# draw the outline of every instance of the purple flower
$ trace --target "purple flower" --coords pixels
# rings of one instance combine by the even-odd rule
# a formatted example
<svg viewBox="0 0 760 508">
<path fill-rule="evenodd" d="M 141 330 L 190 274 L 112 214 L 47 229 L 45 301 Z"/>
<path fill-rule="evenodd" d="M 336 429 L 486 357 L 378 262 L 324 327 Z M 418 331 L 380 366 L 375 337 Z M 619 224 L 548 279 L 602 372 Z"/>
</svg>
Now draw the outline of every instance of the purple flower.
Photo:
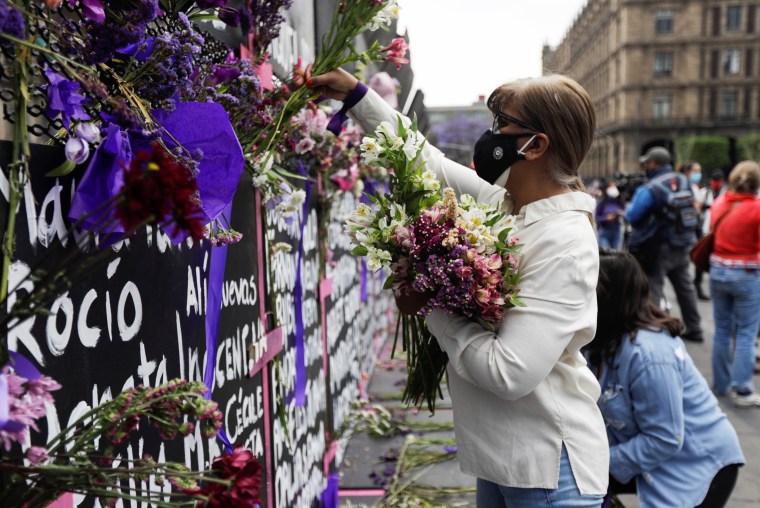
<svg viewBox="0 0 760 508">
<path fill-rule="evenodd" d="M 70 137 L 67 141 L 65 147 L 65 154 L 68 160 L 75 162 L 77 164 L 82 164 L 89 158 L 90 152 L 88 143 L 76 137 Z"/>
<path fill-rule="evenodd" d="M 237 10 L 227 7 L 223 7 L 218 10 L 219 19 L 229 26 L 235 27 L 239 26 L 241 21 L 239 12 Z"/>
<path fill-rule="evenodd" d="M 202 9 L 214 8 L 215 7 L 223 7 L 227 4 L 227 0 L 196 0 L 196 4 Z"/>
<path fill-rule="evenodd" d="M 25 26 L 23 16 L 19 10 L 7 2 L 7 0 L 0 0 L 0 32 L 21 39 L 25 39 Z M 5 39 L 0 39 L 0 44 L 5 45 L 10 45 L 10 42 Z"/>
<path fill-rule="evenodd" d="M 213 75 L 209 79 L 210 82 L 216 85 L 227 83 L 236 79 L 241 75 L 241 71 L 239 67 L 235 66 L 219 65 L 214 71 Z"/>
<path fill-rule="evenodd" d="M 458 449 L 456 445 L 445 445 L 443 448 L 446 453 L 449 454 L 453 454 L 457 453 Z"/>
<path fill-rule="evenodd" d="M 99 24 L 105 22 L 105 13 L 103 5 L 99 0 L 80 0 L 79 2 L 82 13 L 85 19 L 92 21 Z"/>
<path fill-rule="evenodd" d="M 90 100 L 80 93 L 81 89 L 79 83 L 67 79 L 48 68 L 44 71 L 49 83 L 47 86 L 47 109 L 46 114 L 51 118 L 56 118 L 60 113 L 65 129 L 69 129 L 71 120 L 88 120 L 91 118 L 82 106 Z"/>
<path fill-rule="evenodd" d="M 75 126 L 74 131 L 77 137 L 81 139 L 90 143 L 94 143 L 99 139 L 100 135 L 100 130 L 95 123 L 89 122 L 79 123 Z"/>
</svg>

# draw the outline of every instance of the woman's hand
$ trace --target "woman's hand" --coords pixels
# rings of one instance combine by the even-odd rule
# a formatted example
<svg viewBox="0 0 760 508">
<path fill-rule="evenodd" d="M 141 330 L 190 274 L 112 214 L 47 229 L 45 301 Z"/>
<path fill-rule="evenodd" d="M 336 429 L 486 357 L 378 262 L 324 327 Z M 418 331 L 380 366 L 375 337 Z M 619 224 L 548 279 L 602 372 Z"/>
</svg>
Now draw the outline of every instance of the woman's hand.
<svg viewBox="0 0 760 508">
<path fill-rule="evenodd" d="M 350 92 L 354 90 L 359 80 L 343 69 L 336 69 L 317 76 L 312 76 L 312 72 L 313 64 L 309 64 L 305 70 L 306 86 L 314 89 L 316 93 L 327 98 L 344 101 Z"/>
<path fill-rule="evenodd" d="M 411 290 L 407 295 L 403 290 L 399 293 L 394 292 L 395 301 L 399 310 L 402 314 L 412 315 L 416 315 L 421 308 L 425 306 L 433 295 L 433 292 L 421 293 Z"/>
</svg>

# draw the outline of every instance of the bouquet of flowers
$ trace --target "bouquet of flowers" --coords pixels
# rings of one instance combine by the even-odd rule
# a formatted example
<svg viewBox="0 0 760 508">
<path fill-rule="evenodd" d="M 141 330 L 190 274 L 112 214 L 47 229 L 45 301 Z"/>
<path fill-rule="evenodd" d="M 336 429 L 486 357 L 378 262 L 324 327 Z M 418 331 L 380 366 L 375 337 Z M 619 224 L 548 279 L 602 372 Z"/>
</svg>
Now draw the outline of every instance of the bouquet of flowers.
<svg viewBox="0 0 760 508">
<path fill-rule="evenodd" d="M 452 188 L 442 189 L 433 171 L 425 169 L 419 157 L 424 141 L 415 124 L 406 129 L 399 118 L 397 130 L 388 122 L 381 123 L 373 137 L 364 137 L 361 147 L 364 163 L 387 166 L 390 173 L 390 194 L 371 197 L 374 205 L 361 204 L 346 222 L 346 230 L 355 246 L 352 254 L 367 257 L 367 266 L 374 271 L 384 268 L 391 270 L 384 287 L 398 294 L 422 293 L 430 298 L 415 316 L 400 315 L 396 335 L 401 335 L 403 347 L 407 354 L 408 381 L 404 394 L 404 402 L 421 406 L 424 402 L 433 413 L 448 358 L 424 325 L 424 316 L 436 309 L 477 319 L 485 325 L 494 326 L 500 322 L 507 308 L 523 305 L 518 296 L 518 260 L 519 246 L 512 232 L 513 218 L 491 205 L 478 204 L 470 195 L 457 196 Z"/>
</svg>

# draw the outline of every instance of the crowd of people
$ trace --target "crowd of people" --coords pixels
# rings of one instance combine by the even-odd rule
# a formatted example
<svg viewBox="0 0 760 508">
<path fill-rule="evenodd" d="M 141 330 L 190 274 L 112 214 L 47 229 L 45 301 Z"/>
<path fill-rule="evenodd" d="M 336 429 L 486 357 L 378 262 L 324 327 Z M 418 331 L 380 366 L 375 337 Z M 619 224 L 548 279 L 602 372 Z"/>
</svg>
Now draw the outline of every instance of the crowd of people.
<svg viewBox="0 0 760 508">
<path fill-rule="evenodd" d="M 674 168 L 671 153 L 663 147 L 653 147 L 639 160 L 644 177 L 632 189 L 627 178 L 622 180 L 627 192 L 621 192 L 617 181 L 595 181 L 589 190 L 597 199 L 595 214 L 599 248 L 631 251 L 648 276 L 652 300 L 666 311 L 672 304 L 665 299 L 663 288 L 666 276 L 672 284 L 686 329 L 681 338 L 688 341 L 704 342 L 697 300 L 712 301 L 715 326 L 713 344 L 713 371 L 715 390 L 720 395 L 731 394 L 735 403 L 742 407 L 760 407 L 760 396 L 754 392 L 751 375 L 760 374 L 760 357 L 756 352 L 760 330 L 759 266 L 758 221 L 755 217 L 760 181 L 757 162 L 743 161 L 732 170 L 727 179 L 722 169 L 712 169 L 706 182 L 700 162 L 685 160 Z M 689 249 L 700 237 L 715 229 L 725 212 L 744 202 L 742 213 L 729 215 L 715 234 L 718 239 L 710 263 L 709 292 L 705 289 L 704 272 L 690 262 Z M 696 219 L 677 230 L 678 222 L 667 200 L 685 189 L 691 205 L 687 207 Z M 731 378 L 730 392 L 727 380 Z"/>
<path fill-rule="evenodd" d="M 468 318 L 435 310 L 426 316 L 426 325 L 448 356 L 448 388 L 451 396 L 459 462 L 463 472 L 477 477 L 478 508 L 601 507 L 612 494 L 636 491 L 641 507 L 725 507 L 745 459 L 735 430 L 719 406 L 716 396 L 730 393 L 738 405 L 758 405 L 744 360 L 718 346 L 713 357 L 724 368 L 710 384 L 695 367 L 681 339 L 704 341 L 696 302 L 697 290 L 689 268 L 688 249 L 697 236 L 707 199 L 697 213 L 694 191 L 696 165 L 674 172 L 670 152 L 658 146 L 641 158 L 648 179 L 626 203 L 613 181 L 600 187 L 596 205 L 578 176 L 578 168 L 591 147 L 596 128 L 592 99 L 580 85 L 566 76 L 550 75 L 507 83 L 494 91 L 487 102 L 495 121 L 475 144 L 474 170 L 447 159 L 443 153 L 427 143 L 420 156 L 442 183 L 481 202 L 496 204 L 515 216 L 514 229 L 523 244 L 520 266 L 522 306 L 509 308 L 496 330 Z M 746 210 L 722 221 L 711 265 L 711 297 L 726 319 L 716 321 L 716 343 L 738 342 L 757 332 L 758 319 L 751 320 L 746 306 L 760 288 L 758 259 L 760 203 L 754 196 L 760 186 L 760 167 L 748 162 L 731 171 L 728 190 L 711 198 L 713 228 L 718 215 L 742 205 Z M 323 97 L 344 101 L 353 96 L 351 113 L 367 132 L 381 124 L 398 125 L 396 110 L 340 68 L 314 77 L 308 67 L 306 84 Z M 684 321 L 671 317 L 664 307 L 663 285 L 666 275 L 678 288 Z M 395 295 L 400 312 L 414 314 L 426 304 L 429 294 L 401 291 Z M 624 223 L 632 228 L 624 235 Z"/>
</svg>

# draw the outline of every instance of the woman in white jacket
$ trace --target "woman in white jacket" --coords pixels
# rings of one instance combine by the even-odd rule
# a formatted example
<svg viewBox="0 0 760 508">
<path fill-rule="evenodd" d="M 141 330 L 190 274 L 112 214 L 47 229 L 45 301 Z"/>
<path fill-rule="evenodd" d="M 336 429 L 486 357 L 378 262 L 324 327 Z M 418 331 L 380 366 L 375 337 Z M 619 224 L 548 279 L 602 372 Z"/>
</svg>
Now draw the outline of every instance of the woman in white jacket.
<svg viewBox="0 0 760 508">
<path fill-rule="evenodd" d="M 475 146 L 475 172 L 448 159 L 428 143 L 422 153 L 427 167 L 434 170 L 444 185 L 473 196 L 477 201 L 500 204 L 506 211 L 517 215 L 514 229 L 522 245 L 520 296 L 526 306 L 508 309 L 499 328 L 494 332 L 467 318 L 434 311 L 427 318 L 427 326 L 449 357 L 448 373 L 461 471 L 477 477 L 477 507 L 598 507 L 607 489 L 609 453 L 604 425 L 596 403 L 601 390 L 579 349 L 594 338 L 597 313 L 595 293 L 598 273 L 598 249 L 592 221 L 594 201 L 585 191 L 576 171 L 591 146 L 595 131 L 595 113 L 589 96 L 581 86 L 567 77 L 555 75 L 517 81 L 495 89 L 487 103 L 494 116 L 494 127 L 485 133 Z M 372 132 L 385 119 L 395 126 L 398 113 L 351 75 L 340 69 L 312 77 L 308 68 L 306 84 L 325 97 L 343 101 L 367 132 Z M 402 312 L 415 312 L 424 302 L 418 293 L 396 298 Z"/>
</svg>

